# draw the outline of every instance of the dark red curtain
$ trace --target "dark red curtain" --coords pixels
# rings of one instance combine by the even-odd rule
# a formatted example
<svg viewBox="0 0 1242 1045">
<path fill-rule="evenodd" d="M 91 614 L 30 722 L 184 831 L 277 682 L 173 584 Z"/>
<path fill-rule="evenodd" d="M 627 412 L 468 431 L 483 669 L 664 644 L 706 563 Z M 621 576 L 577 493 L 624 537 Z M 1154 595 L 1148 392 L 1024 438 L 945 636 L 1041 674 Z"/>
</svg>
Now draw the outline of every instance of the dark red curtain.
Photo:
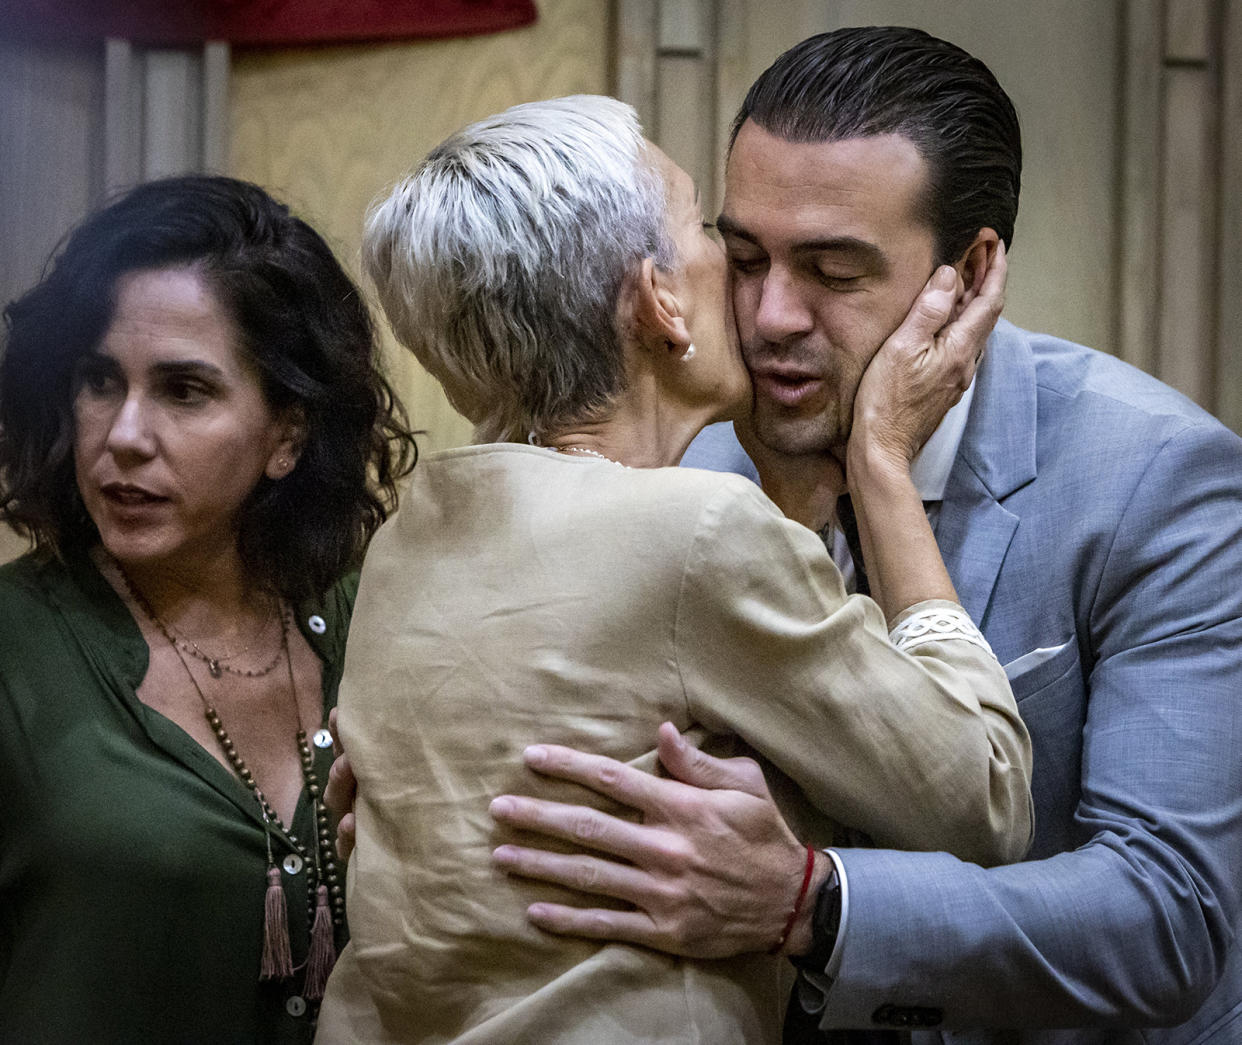
<svg viewBox="0 0 1242 1045">
<path fill-rule="evenodd" d="M 0 0 L 0 35 L 60 40 L 88 40 L 114 36 L 147 46 L 193 46 L 208 40 L 223 40 L 235 46 L 280 46 L 470 35 L 512 29 L 530 24 L 537 18 L 533 0 L 94 0 Z"/>
</svg>

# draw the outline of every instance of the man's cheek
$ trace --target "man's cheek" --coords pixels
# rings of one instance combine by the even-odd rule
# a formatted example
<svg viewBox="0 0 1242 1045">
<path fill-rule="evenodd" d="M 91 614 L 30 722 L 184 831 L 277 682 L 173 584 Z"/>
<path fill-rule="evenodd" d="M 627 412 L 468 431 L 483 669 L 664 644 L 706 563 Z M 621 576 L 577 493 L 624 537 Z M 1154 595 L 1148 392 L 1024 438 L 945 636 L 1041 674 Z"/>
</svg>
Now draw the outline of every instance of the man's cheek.
<svg viewBox="0 0 1242 1045">
<path fill-rule="evenodd" d="M 734 322 L 743 345 L 749 340 L 755 326 L 754 322 L 759 303 L 759 292 L 752 281 L 740 279 L 736 276 L 730 276 L 731 292 L 730 296 Z"/>
</svg>

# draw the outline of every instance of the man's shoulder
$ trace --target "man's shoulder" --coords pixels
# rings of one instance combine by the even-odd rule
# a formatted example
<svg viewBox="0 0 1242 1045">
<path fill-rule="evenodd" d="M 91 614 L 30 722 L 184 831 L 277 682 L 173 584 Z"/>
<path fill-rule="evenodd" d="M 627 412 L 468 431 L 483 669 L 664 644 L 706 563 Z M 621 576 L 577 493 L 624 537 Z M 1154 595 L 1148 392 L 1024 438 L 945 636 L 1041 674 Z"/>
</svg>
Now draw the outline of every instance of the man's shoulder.
<svg viewBox="0 0 1242 1045">
<path fill-rule="evenodd" d="M 757 470 L 741 446 L 735 434 L 732 422 L 722 422 L 706 426 L 693 440 L 682 459 L 681 467 L 742 475 L 757 484 L 759 480 Z"/>
<path fill-rule="evenodd" d="M 1189 425 L 1223 427 L 1218 420 L 1183 394 L 1134 366 L 1110 354 L 1049 334 L 1025 330 L 1003 320 L 998 325 L 991 348 L 999 359 L 1011 363 L 1024 356 L 1028 357 L 1033 371 L 1034 387 L 1042 408 L 1057 409 L 1053 401 L 1061 401 L 1061 409 L 1089 410 L 1102 418 L 1113 414 L 1129 416 L 1136 422 L 1145 419 L 1145 424 L 1177 428 Z"/>
<path fill-rule="evenodd" d="M 1085 464 L 1091 459 L 1109 460 L 1108 468 L 1143 468 L 1143 462 L 1166 446 L 1183 447 L 1187 453 L 1203 447 L 1236 457 L 1242 454 L 1242 441 L 1216 418 L 1175 389 L 1112 355 L 1048 334 L 1026 331 L 1002 320 L 989 343 L 989 373 L 981 372 L 983 396 L 976 395 L 977 421 L 971 433 L 981 457 L 994 457 L 998 443 L 1012 452 L 1032 452 L 1031 463 L 1072 455 Z"/>
</svg>

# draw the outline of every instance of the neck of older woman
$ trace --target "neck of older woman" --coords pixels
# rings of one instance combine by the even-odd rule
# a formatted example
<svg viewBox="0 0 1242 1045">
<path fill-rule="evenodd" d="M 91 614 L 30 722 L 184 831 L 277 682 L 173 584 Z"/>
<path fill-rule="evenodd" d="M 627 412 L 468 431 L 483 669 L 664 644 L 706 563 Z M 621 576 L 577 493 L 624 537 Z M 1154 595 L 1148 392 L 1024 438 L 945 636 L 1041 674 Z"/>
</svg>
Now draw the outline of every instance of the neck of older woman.
<svg viewBox="0 0 1242 1045">
<path fill-rule="evenodd" d="M 670 401 L 657 395 L 636 395 L 632 392 L 605 419 L 573 425 L 543 437 L 543 446 L 581 456 L 600 456 L 629 467 L 646 468 L 673 466 L 678 464 L 690 443 L 706 425 L 717 419 L 711 407 L 696 407 Z"/>
</svg>

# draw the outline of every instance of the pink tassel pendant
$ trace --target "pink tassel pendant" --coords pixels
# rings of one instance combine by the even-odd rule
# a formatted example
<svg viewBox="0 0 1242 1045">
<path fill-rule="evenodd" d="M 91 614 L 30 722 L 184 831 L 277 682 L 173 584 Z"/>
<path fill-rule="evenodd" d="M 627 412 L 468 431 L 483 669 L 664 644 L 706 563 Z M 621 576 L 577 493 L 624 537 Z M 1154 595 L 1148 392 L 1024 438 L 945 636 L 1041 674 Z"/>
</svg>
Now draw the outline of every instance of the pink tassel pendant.
<svg viewBox="0 0 1242 1045">
<path fill-rule="evenodd" d="M 332 916 L 326 885 L 318 885 L 316 908 L 312 927 L 309 953 L 307 962 L 303 995 L 310 999 L 322 998 L 328 978 L 336 959 Z"/>
<path fill-rule="evenodd" d="M 281 979 L 291 977 L 293 973 L 286 904 L 279 867 L 271 866 L 267 872 L 268 886 L 265 899 L 264 935 L 260 979 Z"/>
</svg>

